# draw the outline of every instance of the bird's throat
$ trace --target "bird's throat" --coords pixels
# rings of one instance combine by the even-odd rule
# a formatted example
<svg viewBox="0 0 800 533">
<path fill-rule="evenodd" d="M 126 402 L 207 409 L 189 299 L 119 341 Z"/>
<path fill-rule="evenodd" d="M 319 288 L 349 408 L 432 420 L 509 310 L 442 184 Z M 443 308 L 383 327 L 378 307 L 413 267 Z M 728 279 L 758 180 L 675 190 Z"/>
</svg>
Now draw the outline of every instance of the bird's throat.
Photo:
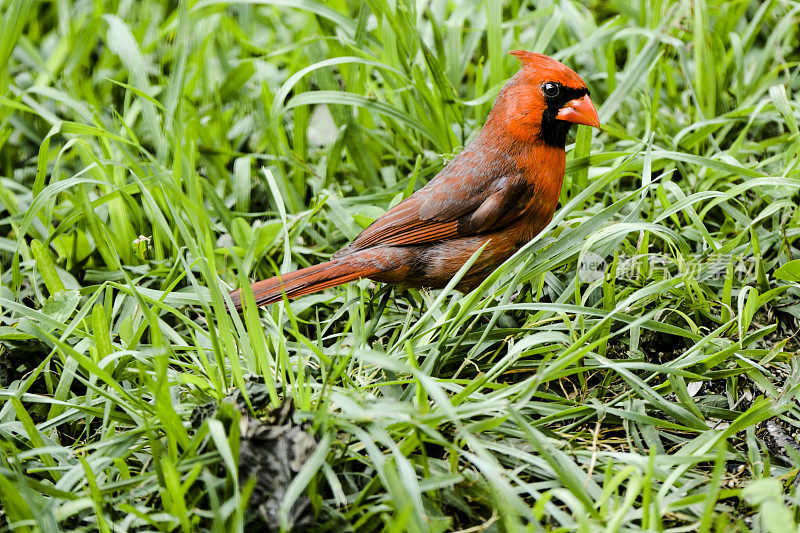
<svg viewBox="0 0 800 533">
<path fill-rule="evenodd" d="M 550 114 L 547 109 L 544 114 L 539 135 L 539 140 L 544 144 L 550 147 L 555 148 L 565 149 L 567 135 L 572 124 L 569 122 L 557 119 L 549 116 Z"/>
</svg>

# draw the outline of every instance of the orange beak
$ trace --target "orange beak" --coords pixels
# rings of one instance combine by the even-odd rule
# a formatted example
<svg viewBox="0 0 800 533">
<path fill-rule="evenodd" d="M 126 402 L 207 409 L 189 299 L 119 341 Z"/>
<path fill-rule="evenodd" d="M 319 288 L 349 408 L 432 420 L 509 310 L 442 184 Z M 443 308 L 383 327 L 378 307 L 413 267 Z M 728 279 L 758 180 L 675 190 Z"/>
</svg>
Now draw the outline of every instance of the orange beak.
<svg viewBox="0 0 800 533">
<path fill-rule="evenodd" d="M 597 112 L 588 94 L 582 97 L 570 101 L 561 108 L 555 118 L 577 124 L 587 125 L 598 128 L 600 125 Z"/>
</svg>

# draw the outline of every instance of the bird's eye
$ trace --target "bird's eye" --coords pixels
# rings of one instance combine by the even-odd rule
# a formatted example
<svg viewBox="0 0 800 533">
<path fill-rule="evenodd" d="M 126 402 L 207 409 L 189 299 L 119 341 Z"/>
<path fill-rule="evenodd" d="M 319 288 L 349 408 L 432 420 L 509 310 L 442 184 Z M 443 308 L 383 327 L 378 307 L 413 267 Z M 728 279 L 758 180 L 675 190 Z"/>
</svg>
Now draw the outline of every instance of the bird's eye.
<svg viewBox="0 0 800 533">
<path fill-rule="evenodd" d="M 550 97 L 556 97 L 559 93 L 559 85 L 555 83 L 551 82 L 547 82 L 542 85 L 542 90 L 545 96 Z"/>
</svg>

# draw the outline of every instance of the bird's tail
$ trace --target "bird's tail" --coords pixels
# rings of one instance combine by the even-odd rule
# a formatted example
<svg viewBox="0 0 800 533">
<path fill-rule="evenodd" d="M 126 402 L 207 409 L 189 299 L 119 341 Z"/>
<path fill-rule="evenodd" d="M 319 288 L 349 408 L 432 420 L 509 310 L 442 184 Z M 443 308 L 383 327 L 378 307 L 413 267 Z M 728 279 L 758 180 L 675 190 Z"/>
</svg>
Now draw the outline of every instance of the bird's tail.
<svg viewBox="0 0 800 533">
<path fill-rule="evenodd" d="M 378 268 L 368 266 L 361 262 L 351 261 L 346 258 L 337 259 L 257 282 L 250 286 L 258 306 L 262 306 L 282 300 L 284 292 L 288 298 L 294 298 L 376 274 L 383 271 Z M 236 309 L 242 310 L 242 288 L 230 292 L 230 296 Z"/>
</svg>

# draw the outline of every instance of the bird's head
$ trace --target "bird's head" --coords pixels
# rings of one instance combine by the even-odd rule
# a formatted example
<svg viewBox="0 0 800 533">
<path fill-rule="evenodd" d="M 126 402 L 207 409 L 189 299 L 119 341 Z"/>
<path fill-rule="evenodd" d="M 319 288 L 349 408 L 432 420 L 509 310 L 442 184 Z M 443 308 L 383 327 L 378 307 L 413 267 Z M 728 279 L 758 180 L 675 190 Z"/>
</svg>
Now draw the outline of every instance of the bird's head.
<svg viewBox="0 0 800 533">
<path fill-rule="evenodd" d="M 547 56 L 525 51 L 516 50 L 509 52 L 522 62 L 520 70 L 502 89 L 495 107 L 501 107 L 502 119 L 509 131 L 520 140 L 543 143 L 547 145 L 561 148 L 565 146 L 567 132 L 572 124 L 582 124 L 594 127 L 600 127 L 597 112 L 589 96 L 589 91 L 583 79 L 561 62 Z"/>
</svg>

